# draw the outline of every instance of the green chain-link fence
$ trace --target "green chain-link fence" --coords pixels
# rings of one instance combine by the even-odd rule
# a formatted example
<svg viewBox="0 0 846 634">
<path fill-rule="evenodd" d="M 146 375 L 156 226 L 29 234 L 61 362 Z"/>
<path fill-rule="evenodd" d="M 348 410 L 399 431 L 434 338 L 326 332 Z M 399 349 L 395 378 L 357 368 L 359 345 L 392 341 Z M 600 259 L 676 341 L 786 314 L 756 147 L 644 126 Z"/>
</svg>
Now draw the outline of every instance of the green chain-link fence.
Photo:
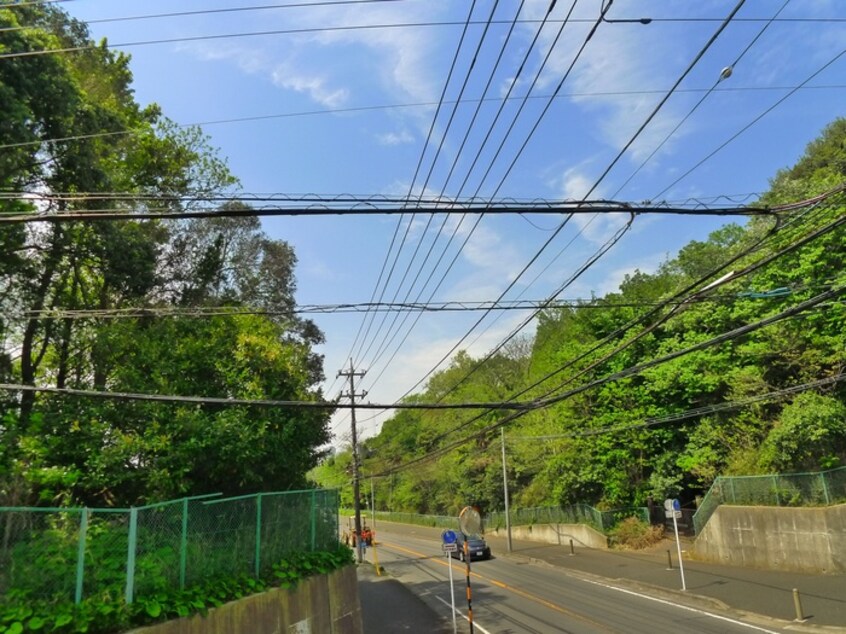
<svg viewBox="0 0 846 634">
<path fill-rule="evenodd" d="M 338 492 L 333 490 L 310 490 L 280 493 L 266 493 L 229 499 L 210 496 L 183 499 L 130 509 L 34 508 L 0 507 L 0 602 L 4 596 L 80 601 L 84 598 L 98 595 L 123 596 L 127 602 L 164 589 L 184 588 L 214 577 L 265 573 L 288 553 L 334 549 L 338 543 Z"/>
<path fill-rule="evenodd" d="M 831 470 L 813 473 L 779 474 L 752 476 L 717 477 L 694 515 L 694 526 L 697 535 L 701 532 L 708 520 L 719 505 L 776 506 L 798 507 L 803 506 L 826 506 L 846 502 L 846 466 Z"/>
</svg>

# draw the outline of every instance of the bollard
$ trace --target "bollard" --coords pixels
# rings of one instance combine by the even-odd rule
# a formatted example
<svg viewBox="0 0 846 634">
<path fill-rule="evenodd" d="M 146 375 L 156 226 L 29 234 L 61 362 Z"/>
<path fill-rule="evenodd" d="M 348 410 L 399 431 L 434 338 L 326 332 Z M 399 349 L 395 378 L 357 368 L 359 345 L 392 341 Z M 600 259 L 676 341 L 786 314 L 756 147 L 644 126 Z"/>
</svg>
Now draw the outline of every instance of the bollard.
<svg viewBox="0 0 846 634">
<path fill-rule="evenodd" d="M 574 543 L 572 539 L 569 540 L 570 548 L 570 556 L 574 556 L 575 552 L 574 549 Z"/>
<path fill-rule="evenodd" d="M 673 569 L 671 556 L 671 552 L 668 548 L 667 552 L 667 556 L 668 564 L 667 570 L 671 570 Z"/>
<path fill-rule="evenodd" d="M 796 615 L 795 622 L 804 622 L 805 619 L 802 608 L 801 601 L 798 589 L 793 588 L 793 596 Z"/>
</svg>

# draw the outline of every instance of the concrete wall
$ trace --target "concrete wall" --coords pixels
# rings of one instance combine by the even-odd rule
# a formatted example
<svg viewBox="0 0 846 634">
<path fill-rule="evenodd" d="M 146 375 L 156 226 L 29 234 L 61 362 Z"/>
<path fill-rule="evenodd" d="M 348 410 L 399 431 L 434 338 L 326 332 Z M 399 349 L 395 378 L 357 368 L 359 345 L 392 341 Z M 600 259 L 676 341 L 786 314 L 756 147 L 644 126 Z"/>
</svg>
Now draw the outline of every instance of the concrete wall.
<svg viewBox="0 0 846 634">
<path fill-rule="evenodd" d="M 290 590 L 274 589 L 211 609 L 206 616 L 194 616 L 134 630 L 129 634 L 230 634 L 238 632 L 253 634 L 363 634 L 363 629 L 355 566 L 347 566 L 327 575 L 309 577 Z"/>
<path fill-rule="evenodd" d="M 697 559 L 766 569 L 821 573 L 846 573 L 846 505 L 818 508 L 749 507 L 720 505 L 695 541 L 693 554 Z"/>
<path fill-rule="evenodd" d="M 538 525 L 512 527 L 512 538 L 517 539 L 535 541 L 569 546 L 569 541 L 571 538 L 576 546 L 604 549 L 608 547 L 608 541 L 606 536 L 589 526 L 582 524 L 536 524 Z M 502 537 L 506 536 L 505 527 L 495 529 L 487 529 L 486 534 Z"/>
</svg>

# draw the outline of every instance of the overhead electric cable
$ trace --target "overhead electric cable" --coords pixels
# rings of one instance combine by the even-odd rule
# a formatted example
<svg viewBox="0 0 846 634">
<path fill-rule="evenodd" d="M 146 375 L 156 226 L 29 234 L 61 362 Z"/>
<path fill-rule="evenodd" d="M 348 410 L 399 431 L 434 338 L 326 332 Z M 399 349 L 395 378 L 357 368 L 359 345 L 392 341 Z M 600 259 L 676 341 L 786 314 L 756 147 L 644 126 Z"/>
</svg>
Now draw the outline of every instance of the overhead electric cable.
<svg viewBox="0 0 846 634">
<path fill-rule="evenodd" d="M 486 24 L 464 77 L 462 84 L 457 97 L 454 103 L 446 126 L 442 134 L 425 179 L 420 189 L 420 195 L 418 199 L 418 203 L 424 196 L 435 167 L 455 118 L 457 112 L 474 69 L 483 45 L 486 39 L 491 21 L 498 6 L 500 0 L 495 0 L 493 4 Z M 430 213 L 426 224 L 411 256 L 400 280 L 396 286 L 392 302 L 396 301 L 400 293 L 410 271 L 415 262 L 420 249 L 427 235 L 435 214 Z M 367 356 L 374 342 L 378 340 L 387 319 L 387 315 L 385 313 L 377 329 L 366 348 L 363 349 L 358 356 L 362 358 Z M 419 268 L 418 273 L 405 295 L 407 300 L 415 283 L 427 260 L 425 258 Z M 403 244 L 405 243 L 406 237 L 411 228 L 414 216 L 412 214 L 412 220 L 408 223 L 405 236 L 403 238 Z M 415 184 L 417 176 L 417 171 L 409 189 L 409 197 L 411 197 L 413 188 Z M 433 239 L 433 245 L 437 240 L 440 232 Z M 399 255 L 398 251 L 395 263 L 398 261 Z M 445 88 L 449 83 L 449 77 Z M 462 44 L 459 43 L 459 50 Z M 393 322 L 396 323 L 396 316 Z M 372 365 L 367 364 L 369 368 Z M 420 166 L 418 163 L 418 170 Z"/>
<path fill-rule="evenodd" d="M 441 279 L 436 287 L 436 291 L 443 282 L 457 260 L 458 257 L 465 247 L 475 232 L 485 214 L 481 213 L 477 218 L 453 257 L 445 272 L 441 275 Z M 599 17 L 589 32 L 570 67 L 559 84 L 559 89 L 569 75 L 575 62 L 578 60 L 584 49 L 598 27 L 611 4 L 614 0 L 609 0 L 608 5 L 603 7 Z M 530 261 L 529 263 L 511 283 L 503 294 L 512 288 L 529 267 L 533 264 L 542 253 L 566 225 L 570 217 L 569 215 L 559 226 Z M 440 361 L 419 380 L 413 387 L 406 391 L 402 398 L 406 396 L 425 380 L 429 376 L 446 360 L 455 348 L 462 343 L 484 319 L 487 315 L 487 313 L 483 315 L 459 341 L 450 353 Z M 469 170 L 467 176 L 462 183 L 458 195 L 460 195 L 466 185 L 467 181 L 475 166 L 499 116 L 502 111 L 502 106 L 497 114 L 497 117 L 491 125 Z M 530 53 L 534 46 L 542 30 L 544 22 L 538 30 L 526 54 L 515 78 L 510 84 L 507 96 L 516 84 L 523 69 Z M 498 150 L 491 163 L 492 166 L 499 155 L 504 143 L 514 126 L 514 122 L 522 111 L 523 106 L 526 102 L 524 99 L 507 132 Z M 527 94 L 530 94 L 538 79 L 550 56 L 553 46 L 551 46 L 549 51 L 537 72 L 530 88 Z M 563 30 L 567 23 L 567 19 L 571 16 L 578 0 L 574 0 L 566 17 L 554 40 L 557 42 Z M 446 253 L 461 224 L 460 222 L 454 230 L 445 247 L 442 256 Z M 548 17 L 551 13 L 555 6 L 555 0 L 553 0 L 550 4 L 545 16 Z M 484 182 L 485 178 L 483 178 L 476 191 L 474 198 L 479 192 Z M 411 325 L 413 329 L 420 317 Z M 512 168 L 514 163 L 519 158 L 519 154 L 512 163 Z M 410 330 L 403 339 L 403 343 L 411 331 Z M 440 257 L 436 267 L 437 267 L 441 259 Z M 549 104 L 546 105 L 548 110 Z M 395 358 L 393 354 L 391 358 Z"/>
<path fill-rule="evenodd" d="M 553 397 L 525 402 L 506 401 L 498 402 L 470 402 L 449 404 L 439 403 L 396 403 L 388 404 L 366 403 L 346 404 L 322 401 L 308 401 L 261 399 L 244 399 L 134 393 L 39 386 L 6 383 L 0 384 L 0 390 L 20 392 L 36 392 L 95 398 L 231 406 L 280 406 L 311 409 L 348 409 L 354 407 L 364 409 L 418 409 L 437 410 L 494 408 L 516 410 L 522 414 L 552 405 L 572 396 L 603 384 L 636 375 L 645 370 L 692 353 L 732 340 L 799 314 L 821 303 L 844 294 L 846 290 L 843 281 L 839 281 L 831 290 L 826 291 L 770 317 L 731 330 L 683 349 L 677 350 L 588 382 Z M 504 421 L 498 421 L 491 429 L 501 426 Z"/>
<path fill-rule="evenodd" d="M 729 24 L 747 0 L 739 0 L 729 14 L 676 81 L 671 88 L 661 100 L 627 143 L 615 157 L 585 196 L 587 198 L 592 194 L 635 141 L 663 107 L 682 82 L 698 63 Z"/>
<path fill-rule="evenodd" d="M 627 143 L 616 156 L 585 195 L 583 200 L 587 199 L 593 192 L 657 114 L 683 80 L 691 71 L 726 27 L 746 1 L 740 0 L 734 8 L 666 94 L 656 106 Z M 550 100 L 542 112 L 509 166 L 492 196 L 497 194 L 503 185 L 517 161 L 554 101 Z M 606 0 L 603 4 L 599 19 L 585 40 L 561 81 L 558 85 L 554 94 L 558 93 L 572 70 L 579 57 L 613 3 L 613 0 Z M 566 225 L 569 218 L 566 218 L 553 233 L 541 249 L 541 253 Z M 438 368 L 442 360 L 408 391 L 405 396 L 418 386 Z M 465 380 L 481 366 L 478 365 L 460 381 Z M 493 161 L 482 179 L 483 184 L 493 164 Z M 509 339 L 514 337 L 517 333 L 511 332 Z M 524 273 L 525 268 L 518 277 Z M 453 352 L 454 347 L 447 356 Z M 501 143 L 499 150 L 503 147 Z"/>
<path fill-rule="evenodd" d="M 241 7 L 228 7 L 207 9 L 126 16 L 86 19 L 85 24 L 98 24 L 147 20 L 180 17 L 193 17 L 201 15 L 209 15 L 246 12 L 300 8 L 308 8 L 326 6 L 390 3 L 408 1 L 406 0 L 315 0 L 311 2 L 298 2 L 264 5 L 256 5 Z M 26 25 L 15 27 L 0 28 L 0 32 L 17 31 L 34 28 Z M 0 8 L 5 8 L 9 5 L 0 4 Z M 52 0 L 53 2 L 70 0 Z M 43 1 L 36 4 L 44 4 Z"/>
<path fill-rule="evenodd" d="M 452 78 L 476 4 L 476 0 L 473 0 L 471 4 L 459 42 L 457 46 L 433 117 L 406 197 L 409 200 L 413 194 L 414 187 L 428 147 L 432 137 L 437 120 L 445 99 L 447 90 Z M 411 226 L 414 215 L 413 213 L 407 225 L 406 231 L 398 248 L 392 265 L 383 285 L 377 301 L 382 301 L 386 290 Z M 371 300 L 372 302 L 379 288 L 379 283 L 383 276 L 390 258 L 391 250 L 402 223 L 402 215 L 395 229 L 393 238 L 380 272 Z M 350 358 L 364 326 L 367 321 L 367 315 L 365 315 L 350 351 Z M 367 326 L 361 344 L 367 339 L 375 317 L 374 315 Z"/>
<path fill-rule="evenodd" d="M 268 205 L 261 208 L 223 208 L 197 209 L 190 211 L 167 211 L 165 207 L 155 211 L 141 211 L 109 209 L 101 210 L 91 209 L 50 212 L 0 212 L 0 224 L 52 223 L 102 221 L 169 220 L 215 218 L 262 217 L 288 216 L 293 217 L 367 215 L 372 216 L 401 215 L 409 211 L 403 207 L 363 207 L 327 208 L 320 206 L 298 207 L 279 207 Z M 521 212 L 564 214 L 568 219 L 576 214 L 616 214 L 623 213 L 697 216 L 767 216 L 773 213 L 769 208 L 751 207 L 747 206 L 691 209 L 656 205 L 635 206 L 622 203 L 591 203 L 586 200 L 584 206 L 577 203 L 551 204 L 530 210 L 521 205 L 492 205 L 484 209 L 474 210 L 481 215 L 500 215 Z M 466 214 L 468 209 L 457 204 L 452 210 L 440 204 L 433 208 L 419 207 L 415 213 Z M 381 296 L 374 304 L 383 301 Z M 550 237 L 557 237 L 557 232 Z"/>
<path fill-rule="evenodd" d="M 657 194 L 653 199 L 658 199 L 680 182 L 705 163 L 772 111 L 783 103 L 805 85 L 832 65 L 846 53 L 846 49 L 843 49 L 809 76 L 800 84 L 792 89 L 786 94 L 721 144 L 672 182 Z"/>
<path fill-rule="evenodd" d="M 438 102 L 414 102 L 412 103 L 382 104 L 367 106 L 322 109 L 229 118 L 177 124 L 179 128 L 208 126 L 301 117 L 411 108 L 425 108 L 437 105 Z M 0 150 L 39 145 L 49 143 L 57 143 L 115 136 L 125 136 L 146 133 L 148 129 L 124 129 L 60 137 L 47 138 L 23 142 L 0 144 Z M 809 90 L 839 90 L 846 89 L 846 84 L 825 84 L 813 86 L 749 86 L 716 88 L 713 92 L 748 92 L 779 91 L 796 89 Z M 665 90 L 599 91 L 571 92 L 554 98 L 633 96 L 657 94 L 663 94 Z M 709 88 L 678 89 L 676 93 L 702 93 L 710 91 Z M 547 99 L 552 96 L 548 94 L 529 95 L 528 99 Z M 494 102 L 506 100 L 500 97 L 486 97 L 484 102 Z M 523 99 L 525 97 L 508 97 L 507 100 Z M 472 103 L 480 100 L 468 99 L 464 103 Z M 455 103 L 446 99 L 445 104 Z"/>
<path fill-rule="evenodd" d="M 721 82 L 730 77 L 736 67 L 746 54 L 771 26 L 773 22 L 787 6 L 791 0 L 786 0 L 770 20 L 765 23 L 752 40 L 735 59 L 732 63 L 725 67 L 709 89 L 705 92 L 697 102 L 641 163 L 629 177 L 622 183 L 611 197 L 616 198 L 620 193 L 664 146 L 668 141 L 698 109 L 704 102 L 716 89 Z"/>
</svg>

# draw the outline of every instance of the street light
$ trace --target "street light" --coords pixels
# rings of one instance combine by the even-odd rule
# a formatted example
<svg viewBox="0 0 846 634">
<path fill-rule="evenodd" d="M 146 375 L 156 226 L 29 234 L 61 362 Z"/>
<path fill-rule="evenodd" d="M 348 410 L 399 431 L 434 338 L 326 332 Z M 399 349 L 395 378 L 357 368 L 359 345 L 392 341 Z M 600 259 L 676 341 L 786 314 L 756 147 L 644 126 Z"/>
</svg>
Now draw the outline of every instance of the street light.
<svg viewBox="0 0 846 634">
<path fill-rule="evenodd" d="M 652 23 L 652 18 L 636 18 L 614 19 L 609 19 L 603 16 L 610 7 L 610 2 L 606 5 L 604 1 L 602 7 L 600 14 L 600 20 L 609 23 L 639 23 L 645 25 Z"/>
</svg>

